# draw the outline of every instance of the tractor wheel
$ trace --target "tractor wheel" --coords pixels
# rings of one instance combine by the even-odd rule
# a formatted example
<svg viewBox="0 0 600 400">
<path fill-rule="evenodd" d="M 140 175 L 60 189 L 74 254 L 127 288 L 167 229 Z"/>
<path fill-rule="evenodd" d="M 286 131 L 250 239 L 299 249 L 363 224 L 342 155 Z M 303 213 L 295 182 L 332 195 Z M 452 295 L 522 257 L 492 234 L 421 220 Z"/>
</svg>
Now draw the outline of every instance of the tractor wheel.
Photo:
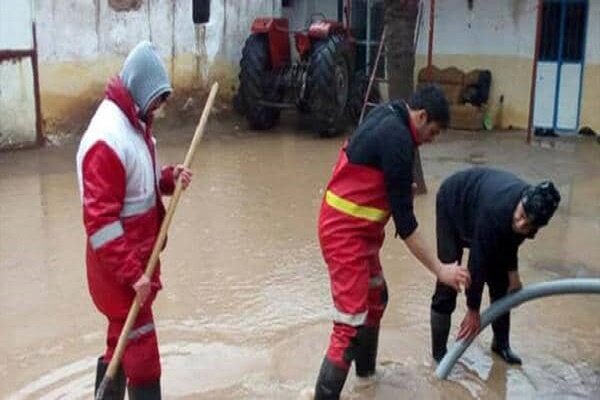
<svg viewBox="0 0 600 400">
<path fill-rule="evenodd" d="M 250 125 L 254 129 L 263 130 L 268 129 L 275 125 L 279 119 L 280 113 L 279 109 L 264 106 L 259 104 L 259 100 L 279 101 L 277 93 L 272 93 L 268 86 L 268 73 L 271 68 L 270 57 L 268 47 L 268 40 L 266 34 L 253 34 L 248 37 L 245 43 L 242 53 L 242 58 L 240 62 L 240 72 L 239 77 L 240 85 L 238 91 L 238 108 L 242 109 Z"/>
<path fill-rule="evenodd" d="M 239 88 L 238 90 L 234 95 L 232 101 L 233 109 L 238 113 L 241 115 L 245 115 L 245 105 L 242 99 L 241 94 Z"/>
<path fill-rule="evenodd" d="M 308 76 L 309 105 L 313 115 L 315 129 L 322 137 L 331 137 L 342 130 L 346 121 L 345 111 L 349 96 L 350 70 L 350 55 L 347 49 L 348 45 L 341 36 L 335 35 L 328 38 L 315 42 L 311 55 Z"/>
<path fill-rule="evenodd" d="M 366 92 L 368 88 L 369 78 L 363 70 L 356 73 L 352 82 L 352 87 L 347 108 L 347 112 L 350 119 L 355 125 L 358 125 L 363 105 Z M 381 98 L 377 84 L 374 83 L 369 94 L 368 102 L 378 104 Z M 373 107 L 366 106 L 365 117 Z"/>
</svg>

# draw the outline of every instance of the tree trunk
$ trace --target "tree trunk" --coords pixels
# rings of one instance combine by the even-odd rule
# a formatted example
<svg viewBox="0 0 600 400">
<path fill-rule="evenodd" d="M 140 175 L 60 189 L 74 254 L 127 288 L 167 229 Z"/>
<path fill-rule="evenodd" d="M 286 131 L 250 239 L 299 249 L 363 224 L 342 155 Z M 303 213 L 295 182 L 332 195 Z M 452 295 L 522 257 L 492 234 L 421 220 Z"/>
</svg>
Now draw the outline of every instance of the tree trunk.
<svg viewBox="0 0 600 400">
<path fill-rule="evenodd" d="M 414 82 L 415 51 L 414 46 L 414 35 L 417 19 L 419 0 L 385 0 L 385 11 L 384 22 L 387 28 L 386 48 L 390 98 L 407 98 L 413 92 Z"/>
<path fill-rule="evenodd" d="M 400 98 L 407 99 L 414 90 L 414 78 L 415 54 L 414 37 L 419 5 L 419 0 L 385 0 L 385 17 L 384 21 L 387 28 L 386 43 L 387 65 L 390 98 Z M 417 185 L 417 194 L 425 194 L 427 190 L 422 169 L 419 151 L 417 150 L 415 156 L 415 163 L 414 180 Z"/>
</svg>

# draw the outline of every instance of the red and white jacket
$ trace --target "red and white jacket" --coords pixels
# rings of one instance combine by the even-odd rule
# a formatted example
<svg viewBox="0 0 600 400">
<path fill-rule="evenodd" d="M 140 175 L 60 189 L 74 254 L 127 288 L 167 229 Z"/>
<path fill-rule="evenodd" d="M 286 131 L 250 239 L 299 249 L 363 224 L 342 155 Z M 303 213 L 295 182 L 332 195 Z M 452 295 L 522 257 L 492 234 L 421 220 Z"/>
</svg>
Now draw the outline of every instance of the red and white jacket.
<svg viewBox="0 0 600 400">
<path fill-rule="evenodd" d="M 87 250 L 86 259 L 89 290 L 98 309 L 109 317 L 120 318 L 126 316 L 135 293 L 131 287 L 142 275 L 158 234 L 165 210 L 160 196 L 172 194 L 174 187 L 173 167 L 166 167 L 159 171 L 156 165 L 155 140 L 151 134 L 151 120 L 146 125 L 138 118 L 137 108 L 131 96 L 119 78 L 114 78 L 109 81 L 105 92 L 106 96 L 98 108 L 81 140 L 77 154 L 77 166 L 78 180 L 83 209 L 83 217 L 87 238 Z M 159 265 L 152 278 L 153 298 L 161 286 Z"/>
</svg>

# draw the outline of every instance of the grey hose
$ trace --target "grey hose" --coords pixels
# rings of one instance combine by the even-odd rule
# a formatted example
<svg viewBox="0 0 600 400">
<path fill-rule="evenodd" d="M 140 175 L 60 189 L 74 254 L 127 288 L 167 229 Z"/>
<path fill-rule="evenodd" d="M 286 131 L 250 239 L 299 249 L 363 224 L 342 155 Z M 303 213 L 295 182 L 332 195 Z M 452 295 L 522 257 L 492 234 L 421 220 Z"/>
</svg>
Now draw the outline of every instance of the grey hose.
<svg viewBox="0 0 600 400">
<path fill-rule="evenodd" d="M 517 306 L 528 301 L 539 298 L 550 296 L 570 294 L 600 294 L 600 279 L 592 278 L 579 278 L 575 279 L 565 279 L 529 285 L 525 287 L 521 290 L 506 296 L 494 303 L 481 314 L 481 324 L 480 333 L 488 325 L 500 316 Z M 469 346 L 477 335 L 469 339 L 456 342 L 440 362 L 435 372 L 437 377 L 441 379 L 446 379 L 455 363 Z"/>
</svg>

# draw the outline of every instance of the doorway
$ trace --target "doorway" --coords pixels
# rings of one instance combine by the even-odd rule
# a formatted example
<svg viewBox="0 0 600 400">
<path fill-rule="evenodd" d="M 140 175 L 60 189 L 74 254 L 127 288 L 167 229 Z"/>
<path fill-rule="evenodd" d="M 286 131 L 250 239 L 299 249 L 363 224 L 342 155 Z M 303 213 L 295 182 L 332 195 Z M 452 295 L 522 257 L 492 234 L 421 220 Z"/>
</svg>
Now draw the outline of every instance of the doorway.
<svg viewBox="0 0 600 400">
<path fill-rule="evenodd" d="M 541 17 L 540 47 L 537 63 L 535 91 L 533 124 L 537 131 L 543 130 L 567 134 L 576 132 L 579 126 L 579 121 L 582 79 L 583 75 L 588 7 L 588 0 L 544 0 L 542 4 Z"/>
</svg>

